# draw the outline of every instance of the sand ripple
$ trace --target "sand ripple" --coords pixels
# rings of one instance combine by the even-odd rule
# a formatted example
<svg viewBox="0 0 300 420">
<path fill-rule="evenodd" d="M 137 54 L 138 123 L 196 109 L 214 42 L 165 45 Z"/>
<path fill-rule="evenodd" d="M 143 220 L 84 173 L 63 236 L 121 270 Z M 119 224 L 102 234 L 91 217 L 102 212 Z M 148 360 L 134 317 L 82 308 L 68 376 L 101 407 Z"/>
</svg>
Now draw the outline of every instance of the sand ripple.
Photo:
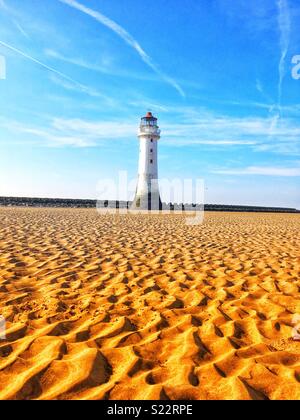
<svg viewBox="0 0 300 420">
<path fill-rule="evenodd" d="M 0 209 L 0 312 L 7 320 L 7 339 L 0 342 L 0 399 L 279 399 L 300 398 L 300 342 L 292 341 L 293 315 L 300 314 L 299 237 L 300 215 L 206 213 L 205 224 L 198 226 L 186 226 L 182 215 L 122 216 L 99 215 L 92 210 L 34 209 Z"/>
</svg>

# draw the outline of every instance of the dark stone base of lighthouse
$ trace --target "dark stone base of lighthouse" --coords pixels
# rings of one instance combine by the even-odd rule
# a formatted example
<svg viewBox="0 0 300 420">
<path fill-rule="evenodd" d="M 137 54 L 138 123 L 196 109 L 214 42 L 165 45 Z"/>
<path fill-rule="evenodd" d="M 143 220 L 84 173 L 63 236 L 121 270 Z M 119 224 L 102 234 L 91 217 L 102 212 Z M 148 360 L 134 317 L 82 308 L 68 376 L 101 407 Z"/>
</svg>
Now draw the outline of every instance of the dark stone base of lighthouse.
<svg viewBox="0 0 300 420">
<path fill-rule="evenodd" d="M 150 210 L 155 211 L 162 210 L 162 202 L 159 193 L 156 192 L 154 193 L 149 192 L 144 194 L 136 196 L 131 206 L 132 211 L 133 210 Z"/>
<path fill-rule="evenodd" d="M 136 192 L 135 197 L 131 206 L 131 210 L 146 210 L 155 211 L 162 210 L 162 202 L 160 196 L 158 180 L 150 175 L 140 175 L 138 181 L 137 189 Z"/>
</svg>

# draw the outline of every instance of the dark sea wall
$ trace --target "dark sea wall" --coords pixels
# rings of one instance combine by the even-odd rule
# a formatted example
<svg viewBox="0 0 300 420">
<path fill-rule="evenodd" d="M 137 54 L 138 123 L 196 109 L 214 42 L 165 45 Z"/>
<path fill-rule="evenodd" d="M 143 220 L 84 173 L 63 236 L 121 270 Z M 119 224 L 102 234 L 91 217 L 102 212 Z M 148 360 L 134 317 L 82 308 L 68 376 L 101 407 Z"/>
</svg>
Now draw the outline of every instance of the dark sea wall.
<svg viewBox="0 0 300 420">
<path fill-rule="evenodd" d="M 47 198 L 12 197 L 0 197 L 0 206 L 13 207 L 43 207 L 66 208 L 120 208 L 125 209 L 130 207 L 131 203 L 130 201 L 122 201 L 110 202 L 106 200 L 96 201 L 98 200 L 80 199 L 69 199 Z M 300 213 L 300 210 L 292 208 L 272 207 L 253 206 L 231 205 L 205 204 L 203 209 L 206 211 L 241 212 L 266 212 L 289 213 Z M 176 204 L 168 203 L 170 204 L 163 203 L 163 209 L 175 211 L 182 210 L 188 211 L 191 210 L 202 210 L 203 206 L 192 204 Z"/>
</svg>

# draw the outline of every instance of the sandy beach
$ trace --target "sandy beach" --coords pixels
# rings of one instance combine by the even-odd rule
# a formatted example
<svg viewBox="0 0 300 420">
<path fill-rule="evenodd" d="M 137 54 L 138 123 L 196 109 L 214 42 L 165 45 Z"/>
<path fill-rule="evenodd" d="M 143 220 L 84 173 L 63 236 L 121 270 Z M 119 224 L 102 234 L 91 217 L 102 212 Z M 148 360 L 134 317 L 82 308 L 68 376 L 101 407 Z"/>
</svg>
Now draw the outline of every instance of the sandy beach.
<svg viewBox="0 0 300 420">
<path fill-rule="evenodd" d="M 100 215 L 94 210 L 0 208 L 0 314 L 6 321 L 6 339 L 0 341 L 0 399 L 288 399 L 300 399 L 300 342 L 292 339 L 293 317 L 300 313 L 300 214 L 206 213 L 205 222 L 198 226 L 186 226 L 183 215 L 130 215 L 122 216 Z"/>
</svg>

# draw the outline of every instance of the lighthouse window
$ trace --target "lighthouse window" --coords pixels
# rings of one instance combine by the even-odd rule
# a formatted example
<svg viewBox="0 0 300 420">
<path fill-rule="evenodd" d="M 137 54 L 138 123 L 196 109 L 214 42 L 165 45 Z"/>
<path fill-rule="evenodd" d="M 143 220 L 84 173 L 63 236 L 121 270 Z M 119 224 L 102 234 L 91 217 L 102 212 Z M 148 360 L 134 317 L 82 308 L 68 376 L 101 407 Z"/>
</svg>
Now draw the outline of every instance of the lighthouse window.
<svg viewBox="0 0 300 420">
<path fill-rule="evenodd" d="M 153 160 L 151 158 L 150 163 L 153 164 Z"/>
<path fill-rule="evenodd" d="M 153 139 L 151 139 L 151 143 L 153 143 Z"/>
<path fill-rule="evenodd" d="M 153 149 L 150 149 L 151 154 L 153 151 Z"/>
</svg>

